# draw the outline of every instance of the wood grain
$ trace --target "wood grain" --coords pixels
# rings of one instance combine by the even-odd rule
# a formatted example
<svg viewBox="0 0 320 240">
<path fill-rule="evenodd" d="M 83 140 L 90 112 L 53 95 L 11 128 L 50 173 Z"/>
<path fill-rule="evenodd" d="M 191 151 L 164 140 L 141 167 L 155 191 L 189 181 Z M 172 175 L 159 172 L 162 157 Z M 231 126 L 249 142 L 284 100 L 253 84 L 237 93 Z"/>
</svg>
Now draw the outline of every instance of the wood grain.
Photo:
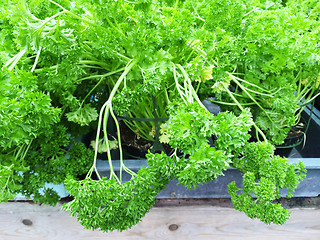
<svg viewBox="0 0 320 240">
<path fill-rule="evenodd" d="M 297 209 L 292 209 L 292 215 L 290 220 L 284 226 L 266 225 L 258 221 L 251 220 L 242 213 L 238 212 L 231 208 L 227 208 L 211 206 L 203 206 L 155 207 L 143 218 L 142 222 L 135 226 L 130 230 L 122 232 L 103 233 L 98 231 L 85 230 L 75 219 L 71 217 L 58 206 L 54 207 L 43 205 L 39 205 L 31 203 L 12 202 L 10 203 L 0 203 L 0 240 L 62 240 L 115 239 L 119 240 L 128 239 L 139 240 L 146 239 L 182 239 L 180 240 L 191 239 L 199 240 L 206 239 L 257 239 L 262 240 L 267 239 L 271 239 L 275 240 L 280 239 L 293 239 L 320 240 L 320 209 L 311 208 Z"/>
</svg>

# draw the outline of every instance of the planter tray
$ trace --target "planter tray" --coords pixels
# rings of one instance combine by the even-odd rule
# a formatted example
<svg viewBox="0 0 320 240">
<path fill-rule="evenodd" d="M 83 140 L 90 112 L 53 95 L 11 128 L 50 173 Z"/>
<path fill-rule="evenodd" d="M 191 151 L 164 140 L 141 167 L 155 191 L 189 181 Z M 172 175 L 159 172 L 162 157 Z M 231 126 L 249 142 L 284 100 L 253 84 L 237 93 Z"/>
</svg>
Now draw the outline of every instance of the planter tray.
<svg viewBox="0 0 320 240">
<path fill-rule="evenodd" d="M 199 185 L 197 189 L 191 189 L 187 190 L 183 185 L 177 185 L 178 181 L 174 179 L 167 185 L 166 189 L 160 192 L 157 196 L 158 199 L 179 198 L 230 198 L 227 190 L 227 186 L 231 181 L 236 181 L 237 186 L 241 186 L 242 180 L 242 173 L 234 168 L 229 168 L 224 173 L 224 175 L 211 182 L 207 183 L 203 185 Z M 289 158 L 290 163 L 302 161 L 305 165 L 307 170 L 307 176 L 299 185 L 294 194 L 294 197 L 317 197 L 320 193 L 320 158 Z M 124 160 L 124 163 L 127 167 L 136 172 L 143 166 L 147 166 L 146 160 Z M 99 173 L 103 176 L 110 176 L 109 167 L 107 162 L 102 160 L 98 160 L 97 165 Z M 120 171 L 119 161 L 114 161 L 113 166 L 116 173 Z M 130 175 L 123 173 L 123 181 L 127 181 L 130 180 Z M 286 192 L 282 192 L 282 196 L 285 198 Z"/>
<path fill-rule="evenodd" d="M 320 133 L 320 112 L 318 109 L 307 106 L 304 112 L 305 116 L 309 115 L 311 111 L 313 112 L 306 139 L 306 143 L 303 148 L 300 146 L 293 148 L 289 155 L 289 162 L 297 162 L 301 161 L 305 164 L 307 171 L 307 176 L 298 186 L 294 194 L 294 197 L 316 197 L 320 196 L 320 143 L 319 139 Z M 199 186 L 196 190 L 192 189 L 188 190 L 183 186 L 177 184 L 178 180 L 173 180 L 167 185 L 166 189 L 160 192 L 157 196 L 158 199 L 191 198 L 230 198 L 227 189 L 227 185 L 232 181 L 236 181 L 237 186 L 241 187 L 242 179 L 241 172 L 233 168 L 229 168 L 224 172 L 224 176 L 221 176 L 214 181 Z M 146 160 L 124 160 L 125 165 L 132 170 L 136 172 L 143 166 L 147 166 Z M 109 176 L 110 171 L 107 161 L 103 160 L 97 160 L 97 168 L 101 175 L 102 176 Z M 58 186 L 54 186 L 54 189 L 58 191 L 61 197 L 64 197 L 68 195 L 64 189 L 62 184 Z M 119 173 L 120 166 L 118 160 L 114 160 L 113 163 L 115 171 Z M 126 181 L 130 180 L 130 175 L 123 173 L 123 180 Z M 28 200 L 24 197 L 19 195 L 13 200 Z M 282 192 L 282 196 L 285 196 L 286 192 Z"/>
<path fill-rule="evenodd" d="M 298 186 L 294 194 L 294 197 L 318 197 L 320 194 L 320 143 L 319 139 L 320 133 L 320 111 L 308 104 L 303 113 L 303 114 L 307 119 L 312 109 L 312 114 L 308 132 L 304 144 L 293 149 L 289 154 L 289 161 L 290 163 L 302 161 L 306 167 L 307 171 L 307 176 Z M 224 172 L 224 176 L 220 176 L 214 181 L 198 186 L 196 190 L 194 189 L 187 190 L 184 186 L 177 184 L 178 180 L 173 180 L 167 185 L 166 189 L 160 192 L 157 196 L 158 199 L 177 198 L 230 198 L 228 193 L 227 186 L 230 182 L 235 181 L 237 186 L 242 187 L 242 173 L 234 168 L 229 168 Z M 143 166 L 147 166 L 146 160 L 124 160 L 125 165 L 133 171 L 138 171 Z M 98 160 L 97 167 L 101 175 L 105 176 L 109 176 L 109 169 L 107 161 Z M 114 161 L 114 168 L 116 172 L 119 171 L 119 161 Z M 126 181 L 130 180 L 130 175 L 124 173 L 123 180 Z M 283 198 L 287 193 L 283 190 L 282 194 Z"/>
</svg>

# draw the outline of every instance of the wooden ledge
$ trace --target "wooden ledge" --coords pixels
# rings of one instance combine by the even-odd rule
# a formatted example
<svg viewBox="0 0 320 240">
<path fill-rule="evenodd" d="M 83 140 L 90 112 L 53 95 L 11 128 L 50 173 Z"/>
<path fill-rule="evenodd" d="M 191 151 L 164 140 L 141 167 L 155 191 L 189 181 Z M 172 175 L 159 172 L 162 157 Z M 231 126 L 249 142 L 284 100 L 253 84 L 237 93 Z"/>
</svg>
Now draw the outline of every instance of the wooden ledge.
<svg viewBox="0 0 320 240">
<path fill-rule="evenodd" d="M 45 205 L 40 205 L 27 202 L 11 202 L 0 204 L 0 239 L 7 240 L 43 240 L 62 240 L 115 239 L 119 240 L 130 239 L 144 239 L 148 240 L 155 239 L 195 239 L 199 240 L 206 239 L 273 239 L 306 239 L 311 240 L 320 238 L 320 208 L 293 208 L 290 220 L 284 226 L 272 225 L 266 225 L 256 220 L 251 220 L 244 214 L 229 207 L 223 207 L 206 205 L 198 204 L 200 205 L 168 206 L 154 207 L 143 219 L 140 223 L 128 231 L 120 232 L 104 233 L 97 231 L 86 230 L 77 222 L 75 218 L 71 217 L 58 206 L 52 207 Z"/>
</svg>

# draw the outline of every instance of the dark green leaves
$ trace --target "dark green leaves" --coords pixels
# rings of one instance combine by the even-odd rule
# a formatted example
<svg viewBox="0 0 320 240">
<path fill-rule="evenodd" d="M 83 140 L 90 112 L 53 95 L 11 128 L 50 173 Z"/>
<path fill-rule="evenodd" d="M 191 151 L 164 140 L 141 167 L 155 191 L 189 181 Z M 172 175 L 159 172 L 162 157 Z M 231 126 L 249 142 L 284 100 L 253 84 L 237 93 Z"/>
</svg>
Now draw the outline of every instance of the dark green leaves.
<svg viewBox="0 0 320 240">
<path fill-rule="evenodd" d="M 236 187 L 235 182 L 230 183 L 228 187 L 229 193 L 231 195 L 231 199 L 236 210 L 243 211 L 249 217 L 253 219 L 256 218 L 267 224 L 273 223 L 278 224 L 284 224 L 287 219 L 289 218 L 290 214 L 287 209 L 285 209 L 279 204 L 272 203 L 275 198 L 274 192 L 275 188 L 274 183 L 268 179 L 264 178 L 256 185 L 252 174 L 245 174 L 243 182 L 244 186 L 243 190 Z M 252 199 L 251 193 L 255 192 L 256 199 Z M 244 192 L 237 195 L 237 191 L 242 191 Z"/>
<path fill-rule="evenodd" d="M 35 137 L 39 135 L 42 131 L 54 123 L 58 121 L 59 110 L 51 106 L 51 100 L 49 96 L 38 90 L 36 83 L 36 79 L 29 73 L 23 71 L 13 72 L 2 71 L 0 74 L 0 98 L 1 102 L 0 109 L 0 125 L 2 126 L 0 130 L 0 146 L 5 149 L 24 143 L 27 143 Z"/>
<path fill-rule="evenodd" d="M 251 114 L 247 108 L 246 111 L 242 112 L 239 116 L 235 116 L 232 112 L 223 112 L 218 114 L 215 119 L 218 123 L 213 130 L 213 134 L 216 136 L 215 147 L 220 150 L 225 151 L 226 153 L 238 156 L 239 150 L 242 151 L 242 147 L 246 144 L 250 137 L 248 133 L 251 128 L 253 124 L 252 118 Z"/>
<path fill-rule="evenodd" d="M 193 104 L 179 105 L 174 111 L 172 110 L 169 121 L 167 123 L 168 132 L 170 136 L 169 144 L 174 148 L 182 153 L 182 157 L 174 159 L 175 165 L 175 173 L 179 183 L 184 185 L 188 188 L 194 187 L 195 189 L 200 184 L 205 183 L 214 179 L 223 174 L 231 162 L 231 159 L 236 158 L 241 152 L 250 137 L 248 133 L 252 125 L 252 120 L 249 112 L 244 112 L 238 117 L 231 113 L 227 112 L 221 112 L 216 117 L 198 104 L 194 103 Z M 214 138 L 214 146 L 209 145 L 209 138 Z"/>
<path fill-rule="evenodd" d="M 198 185 L 214 180 L 219 176 L 223 175 L 223 171 L 229 166 L 230 160 L 226 154 L 222 151 L 218 151 L 214 148 L 207 145 L 203 145 L 192 155 L 187 159 L 182 158 L 176 161 L 176 166 L 178 170 L 176 177 L 180 184 L 184 185 L 189 190 L 192 186 L 195 190 Z"/>
<path fill-rule="evenodd" d="M 6 200 L 18 192 L 31 196 L 36 200 L 54 205 L 58 198 L 57 194 L 51 189 L 39 192 L 46 182 L 61 183 L 67 175 L 72 175 L 66 181 L 67 189 L 76 198 L 66 206 L 81 222 L 85 227 L 107 231 L 127 229 L 137 223 L 153 205 L 155 196 L 173 177 L 189 189 L 217 178 L 231 165 L 245 172 L 242 190 L 230 183 L 229 190 L 236 208 L 267 223 L 283 223 L 288 216 L 288 212 L 271 201 L 279 197 L 279 189 L 287 188 L 289 197 L 304 176 L 303 165 L 289 165 L 285 159 L 274 157 L 272 146 L 265 143 L 247 143 L 252 126 L 264 132 L 268 140 L 280 145 L 295 120 L 294 116 L 299 100 L 312 95 L 318 80 L 320 70 L 319 57 L 319 4 L 315 1 L 286 1 L 287 5 L 280 1 L 245 1 L 239 0 L 187 1 L 107 1 L 93 0 L 51 1 L 0 0 L 0 64 L 2 68 L 0 75 L 0 148 L 1 152 L 0 183 L 2 200 Z M 168 117 L 167 109 L 170 117 L 164 128 L 166 140 L 173 149 L 173 154 L 167 157 L 164 153 L 147 155 L 149 168 L 143 168 L 136 174 L 122 166 L 124 170 L 134 175 L 131 181 L 124 183 L 112 179 L 96 181 L 88 178 L 77 182 L 73 179 L 87 171 L 92 158 L 92 151 L 74 140 L 76 136 L 89 131 L 95 121 L 102 106 L 112 113 L 138 118 Z M 130 129 L 144 139 L 153 140 L 152 131 L 155 124 L 137 123 L 124 120 Z M 215 97 L 218 103 L 227 105 L 217 117 L 203 108 L 201 101 L 207 97 Z M 89 171 L 88 177 L 94 171 L 95 165 Z M 257 200 L 252 199 L 254 193 Z"/>
</svg>

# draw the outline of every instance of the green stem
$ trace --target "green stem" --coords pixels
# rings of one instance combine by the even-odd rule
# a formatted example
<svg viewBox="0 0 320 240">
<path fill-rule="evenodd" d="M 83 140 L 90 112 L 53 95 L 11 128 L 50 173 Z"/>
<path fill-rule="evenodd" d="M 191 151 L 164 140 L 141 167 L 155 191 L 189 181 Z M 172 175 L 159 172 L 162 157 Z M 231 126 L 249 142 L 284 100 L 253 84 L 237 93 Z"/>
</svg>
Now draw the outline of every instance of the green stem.
<svg viewBox="0 0 320 240">
<path fill-rule="evenodd" d="M 110 72 L 106 74 L 102 75 L 101 76 L 100 74 L 101 78 L 99 81 L 90 91 L 85 97 L 82 102 L 80 107 L 80 109 L 87 98 L 100 84 L 105 77 L 112 75 L 116 73 L 124 70 L 126 68 L 122 68 L 115 71 L 111 72 Z M 97 74 L 96 76 L 98 76 Z"/>
<path fill-rule="evenodd" d="M 178 64 L 177 66 L 181 71 L 185 78 L 186 80 L 187 78 L 189 91 L 192 96 L 197 102 L 200 106 L 207 110 L 207 109 L 200 100 L 196 92 L 193 87 L 190 79 L 187 74 L 187 73 L 184 68 L 180 65 Z"/>
<path fill-rule="evenodd" d="M 185 61 L 187 64 L 189 60 L 194 53 L 195 51 L 194 47 L 191 52 Z"/>
<path fill-rule="evenodd" d="M 270 97 L 274 97 L 272 95 L 263 93 L 256 91 L 253 90 L 245 87 L 243 85 L 243 89 L 244 88 L 249 92 L 250 92 L 260 95 Z"/>
<path fill-rule="evenodd" d="M 179 1 L 180 0 L 176 0 L 175 6 L 175 10 L 177 10 L 178 9 Z"/>
<path fill-rule="evenodd" d="M 226 84 L 223 84 L 223 86 L 229 95 L 237 105 L 242 112 L 245 112 L 244 108 L 241 105 L 233 95 L 229 89 L 224 85 Z M 265 135 L 257 125 L 253 122 L 253 125 L 255 128 L 260 134 L 263 138 L 265 142 L 268 142 L 266 137 Z M 256 139 L 259 140 L 259 138 Z"/>
<path fill-rule="evenodd" d="M 107 152 L 108 161 L 110 168 L 110 179 L 113 179 L 114 176 L 115 178 L 119 184 L 121 184 L 120 180 L 119 180 L 114 171 L 112 163 L 111 153 L 110 146 L 107 134 L 107 126 L 108 118 L 111 106 L 111 104 L 107 104 L 109 105 L 106 105 L 106 108 L 104 112 L 103 123 L 103 127 L 104 139 L 106 144 Z M 97 138 L 99 138 L 98 132 L 97 134 Z M 96 144 L 96 149 L 97 147 L 97 142 Z"/>
<path fill-rule="evenodd" d="M 299 105 L 303 107 L 304 107 L 310 103 L 316 98 L 320 95 L 320 92 L 318 93 L 311 98 L 306 100 L 307 101 L 304 101 L 302 105 Z M 313 94 L 310 94 L 311 97 Z"/>
<path fill-rule="evenodd" d="M 98 65 L 102 67 L 107 70 L 110 70 L 108 69 L 110 66 L 104 62 L 96 60 L 81 60 L 80 59 L 79 64 L 92 65 Z"/>
<path fill-rule="evenodd" d="M 8 68 L 9 72 L 10 71 L 15 67 L 18 62 L 26 52 L 25 48 L 24 50 L 21 51 L 8 61 L 5 63 L 4 67 L 10 66 Z"/>
<path fill-rule="evenodd" d="M 174 79 L 176 84 L 176 88 L 178 91 L 182 100 L 186 103 L 186 97 L 182 90 L 179 88 L 182 88 L 178 81 L 176 73 L 176 67 L 174 63 L 172 63 L 173 67 L 173 71 Z"/>
<path fill-rule="evenodd" d="M 252 86 L 256 88 L 262 90 L 260 91 L 264 91 L 270 93 L 272 92 L 268 90 L 258 86 L 258 85 L 251 83 L 243 79 L 237 77 L 233 75 L 233 77 L 240 81 Z"/>
<path fill-rule="evenodd" d="M 107 138 L 107 124 L 108 116 L 111 107 L 112 101 L 121 84 L 128 73 L 136 63 L 138 61 L 136 60 L 131 60 L 127 65 L 124 71 L 119 78 L 112 90 L 107 101 L 105 102 L 101 108 L 99 116 L 97 132 L 96 137 L 96 142 L 94 158 L 93 166 L 94 170 L 98 173 L 96 166 L 97 157 L 98 153 L 98 149 L 99 137 L 101 129 L 102 122 L 103 120 L 103 126 L 105 141 L 106 143 L 108 160 L 110 168 L 110 178 L 115 177 L 119 183 L 121 183 L 120 182 L 115 173 L 113 168 L 110 150 L 109 142 Z"/>
<path fill-rule="evenodd" d="M 132 132 L 136 132 L 137 128 L 139 131 L 139 135 L 140 135 L 147 140 L 152 141 L 154 141 L 153 137 L 150 136 L 148 131 L 147 133 L 145 130 L 146 129 L 150 129 L 151 131 L 150 123 L 149 126 L 147 122 L 135 121 L 132 120 L 132 121 L 124 119 L 123 120 Z M 141 116 L 139 115 L 135 115 L 135 117 L 148 118 L 153 118 L 153 115 L 145 115 Z M 131 118 L 133 118 L 134 117 L 131 112 L 127 112 L 127 116 Z M 150 108 L 151 107 L 146 107 L 146 109 Z"/>
<path fill-rule="evenodd" d="M 32 139 L 26 148 L 21 159 L 22 160 L 24 160 L 26 155 L 30 148 L 32 144 L 33 140 L 34 139 Z"/>
<path fill-rule="evenodd" d="M 110 76 L 111 76 L 117 73 L 122 72 L 125 70 L 125 66 L 124 68 L 121 68 L 114 71 L 112 71 L 102 75 L 94 75 L 79 79 L 78 81 L 88 80 L 91 79 L 100 78 L 104 78 Z"/>
<path fill-rule="evenodd" d="M 198 93 L 199 90 L 201 85 L 201 81 L 199 81 L 197 85 L 197 87 L 195 91 Z"/>
<path fill-rule="evenodd" d="M 223 101 L 210 100 L 211 102 L 219 104 L 228 105 L 233 106 L 237 106 L 237 104 L 236 103 L 222 102 Z M 255 105 L 255 103 L 242 103 L 243 106 L 246 106 Z"/>
<path fill-rule="evenodd" d="M 67 12 L 64 10 L 61 12 L 59 12 L 47 19 L 43 21 L 44 22 L 40 25 L 39 29 L 43 29 L 47 23 L 54 19 L 55 18 L 62 15 L 63 14 Z"/>
<path fill-rule="evenodd" d="M 227 73 L 237 85 L 241 88 L 254 103 L 256 103 L 256 104 L 266 115 L 271 122 L 273 122 L 269 115 L 261 105 L 256 101 L 254 97 L 252 97 L 250 93 L 240 84 L 236 77 L 231 74 L 232 73 L 227 72 Z"/>
<path fill-rule="evenodd" d="M 89 92 L 82 101 L 80 105 L 80 107 L 81 109 L 85 101 L 95 89 L 99 86 L 103 79 L 104 81 L 104 78 L 102 77 L 101 78 L 98 82 Z"/>
<path fill-rule="evenodd" d="M 115 123 L 117 131 L 118 139 L 118 145 L 120 160 L 120 183 L 122 183 L 122 169 L 124 164 L 123 163 L 123 154 L 121 142 L 121 136 L 119 124 L 117 118 L 116 118 L 112 109 L 112 105 L 110 105 L 110 113 Z"/>
<path fill-rule="evenodd" d="M 131 59 L 117 52 L 116 54 L 121 57 L 125 60 L 130 61 Z"/>
<path fill-rule="evenodd" d="M 108 16 L 109 15 L 105 15 L 106 19 L 108 23 L 114 30 L 118 32 L 122 35 L 125 36 L 125 34 L 119 29 L 115 26 L 113 25 Z"/>
<path fill-rule="evenodd" d="M 296 93 L 298 94 L 297 95 L 296 98 L 295 98 L 297 102 L 301 100 L 308 92 L 310 89 L 310 85 L 313 83 L 309 82 L 302 88 L 302 91 L 300 87 L 300 91 Z"/>
<path fill-rule="evenodd" d="M 32 73 L 35 69 L 38 62 L 40 56 L 41 50 L 42 49 L 40 45 L 39 48 L 39 49 L 37 53 L 35 61 L 31 70 Z"/>
<path fill-rule="evenodd" d="M 101 28 L 101 29 L 106 31 L 107 29 L 90 21 L 83 17 L 80 17 L 68 10 L 64 8 L 64 7 L 57 3 L 52 0 L 49 0 L 49 1 L 57 6 L 63 10 L 63 11 L 77 19 L 88 24 L 96 27 Z"/>
</svg>

